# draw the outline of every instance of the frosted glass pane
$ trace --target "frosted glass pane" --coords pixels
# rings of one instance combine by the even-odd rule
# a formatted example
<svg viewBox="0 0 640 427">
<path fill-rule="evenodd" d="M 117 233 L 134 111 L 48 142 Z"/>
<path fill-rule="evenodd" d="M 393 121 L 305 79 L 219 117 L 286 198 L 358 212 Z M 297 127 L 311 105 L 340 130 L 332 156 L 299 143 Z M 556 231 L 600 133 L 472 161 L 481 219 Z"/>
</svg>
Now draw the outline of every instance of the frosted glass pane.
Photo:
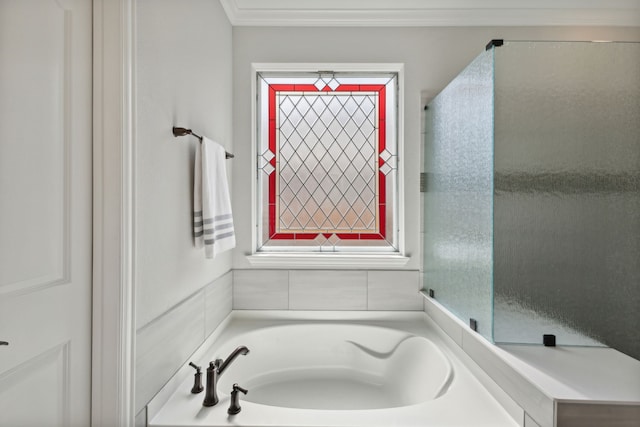
<svg viewBox="0 0 640 427">
<path fill-rule="evenodd" d="M 492 204 L 493 182 L 493 51 L 487 51 L 478 57 L 430 103 L 426 115 L 426 132 L 425 169 L 428 179 L 424 210 L 425 232 L 424 287 L 434 289 L 437 300 L 466 322 L 471 318 L 478 321 L 478 331 L 490 340 L 492 333 Z"/>
<path fill-rule="evenodd" d="M 495 209 L 494 250 L 495 264 L 495 342 L 540 343 L 544 333 L 555 333 L 559 344 L 596 345 L 603 343 L 640 358 L 640 170 L 640 43 L 508 43 L 495 50 Z"/>
</svg>

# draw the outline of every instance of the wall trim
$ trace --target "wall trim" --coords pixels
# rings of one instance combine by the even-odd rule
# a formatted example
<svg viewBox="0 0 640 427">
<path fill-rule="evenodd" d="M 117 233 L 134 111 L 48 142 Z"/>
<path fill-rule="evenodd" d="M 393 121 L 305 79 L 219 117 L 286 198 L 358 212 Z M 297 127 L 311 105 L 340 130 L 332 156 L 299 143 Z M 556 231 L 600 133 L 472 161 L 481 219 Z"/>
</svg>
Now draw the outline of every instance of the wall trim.
<svg viewBox="0 0 640 427">
<path fill-rule="evenodd" d="M 134 426 L 135 353 L 134 230 L 133 140 L 134 10 L 134 0 L 93 0 L 93 220 L 93 292 L 92 363 L 92 426 Z"/>
<path fill-rule="evenodd" d="M 232 25 L 237 26 L 636 26 L 640 19 L 640 3 L 636 0 L 601 0 L 591 1 L 587 4 L 582 0 L 565 0 L 561 1 L 545 0 L 516 4 L 499 0 L 470 0 L 454 2 L 443 0 L 394 0 L 373 3 L 369 0 L 357 0 L 342 3 L 317 1 L 297 2 L 282 0 L 260 1 L 234 0 L 220 0 L 223 7 Z"/>
</svg>

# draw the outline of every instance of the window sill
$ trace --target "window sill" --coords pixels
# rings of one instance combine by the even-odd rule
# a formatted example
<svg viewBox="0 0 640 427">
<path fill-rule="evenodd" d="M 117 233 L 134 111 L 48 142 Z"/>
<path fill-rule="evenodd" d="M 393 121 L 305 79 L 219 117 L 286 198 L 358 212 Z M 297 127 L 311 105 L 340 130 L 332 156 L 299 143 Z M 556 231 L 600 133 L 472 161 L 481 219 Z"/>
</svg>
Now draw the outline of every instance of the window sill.
<svg viewBox="0 0 640 427">
<path fill-rule="evenodd" d="M 405 266 L 411 258 L 396 254 L 324 254 L 320 253 L 306 254 L 282 253 L 269 253 L 267 254 L 253 254 L 246 257 L 250 264 L 255 267 L 278 268 L 300 269 L 305 268 L 339 268 L 343 269 L 352 268 L 380 269 L 391 268 L 400 268 Z"/>
</svg>

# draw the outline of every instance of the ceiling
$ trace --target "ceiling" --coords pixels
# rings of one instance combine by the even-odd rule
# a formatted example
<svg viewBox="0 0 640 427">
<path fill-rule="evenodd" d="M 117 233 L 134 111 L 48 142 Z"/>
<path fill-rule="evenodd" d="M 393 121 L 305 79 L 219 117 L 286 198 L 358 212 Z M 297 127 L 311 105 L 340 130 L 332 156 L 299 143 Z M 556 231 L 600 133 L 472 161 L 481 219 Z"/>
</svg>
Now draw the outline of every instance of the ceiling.
<svg viewBox="0 0 640 427">
<path fill-rule="evenodd" d="M 220 0 L 232 24 L 243 26 L 545 26 L 558 25 L 581 26 L 640 26 L 640 0 Z"/>
</svg>

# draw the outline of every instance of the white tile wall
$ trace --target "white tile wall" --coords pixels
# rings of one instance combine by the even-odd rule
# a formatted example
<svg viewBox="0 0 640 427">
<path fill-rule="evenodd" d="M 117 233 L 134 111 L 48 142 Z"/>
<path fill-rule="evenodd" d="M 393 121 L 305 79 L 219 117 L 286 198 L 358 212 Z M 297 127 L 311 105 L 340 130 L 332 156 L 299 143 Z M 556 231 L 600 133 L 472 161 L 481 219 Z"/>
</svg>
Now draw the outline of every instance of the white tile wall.
<svg viewBox="0 0 640 427">
<path fill-rule="evenodd" d="M 137 331 L 136 342 L 136 411 L 140 411 L 163 385 L 177 370 L 190 354 L 204 341 L 205 336 L 204 317 L 204 290 L 201 290 L 166 313 Z"/>
<path fill-rule="evenodd" d="M 229 272 L 210 284 L 205 289 L 205 337 L 210 335 L 231 311 L 233 302 L 233 273 Z"/>
<path fill-rule="evenodd" d="M 503 360 L 495 356 L 488 347 L 490 343 L 469 328 L 463 329 L 462 347 L 467 354 L 496 382 L 543 427 L 554 427 L 554 400 L 535 387 L 521 374 Z"/>
<path fill-rule="evenodd" d="M 492 344 L 488 343 L 484 338 L 457 319 L 435 301 L 429 298 L 425 298 L 425 311 L 447 335 L 451 337 L 473 361 L 521 407 L 529 413 L 530 423 L 534 418 L 540 425 L 531 424 L 535 427 L 554 427 L 554 401 L 529 382 L 525 377 L 493 353 L 489 348 Z"/>
<path fill-rule="evenodd" d="M 147 412 L 146 407 L 136 415 L 135 420 L 135 427 L 147 427 Z"/>
<path fill-rule="evenodd" d="M 289 308 L 293 310 L 367 310 L 367 271 L 338 271 L 316 270 L 294 270 L 289 272 L 290 286 L 290 293 Z"/>
<path fill-rule="evenodd" d="M 230 312 L 232 308 L 232 273 L 228 272 L 138 330 L 136 336 L 136 411 L 141 411 L 149 401 L 183 364 L 188 362 L 188 358 L 203 342 L 206 338 Z"/>
<path fill-rule="evenodd" d="M 424 299 L 424 310 L 438 325 L 449 337 L 451 337 L 458 346 L 462 347 L 462 335 L 463 327 L 461 322 L 444 314 L 443 309 L 438 308 L 438 304 L 429 299 Z"/>
<path fill-rule="evenodd" d="M 233 289 L 233 309 L 312 310 L 423 310 L 423 303 L 419 291 L 420 282 L 419 271 L 341 270 L 234 270 Z"/>
<path fill-rule="evenodd" d="M 529 415 L 525 413 L 524 416 L 524 427 L 540 427 L 540 425 L 533 420 Z"/>
<path fill-rule="evenodd" d="M 289 272 L 286 270 L 234 270 L 233 285 L 233 309 L 246 309 L 285 310 L 289 308 Z"/>
<path fill-rule="evenodd" d="M 423 298 L 419 292 L 420 288 L 419 271 L 368 271 L 368 310 L 422 310 Z"/>
</svg>

